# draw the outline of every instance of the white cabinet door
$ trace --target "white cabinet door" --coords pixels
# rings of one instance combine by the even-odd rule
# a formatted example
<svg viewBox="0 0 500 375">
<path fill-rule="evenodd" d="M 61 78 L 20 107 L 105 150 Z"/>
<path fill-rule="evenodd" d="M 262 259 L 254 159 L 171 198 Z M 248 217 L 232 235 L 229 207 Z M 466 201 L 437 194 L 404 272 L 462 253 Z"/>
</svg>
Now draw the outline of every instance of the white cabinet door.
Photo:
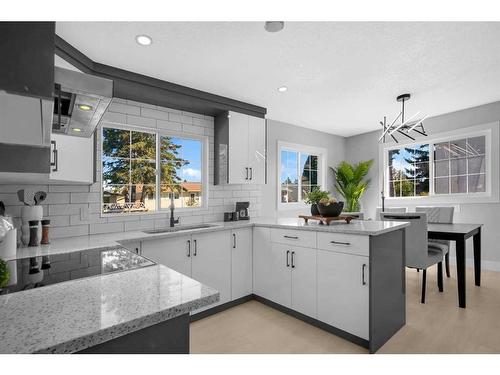
<svg viewBox="0 0 500 375">
<path fill-rule="evenodd" d="M 206 285 L 218 290 L 220 293 L 220 300 L 218 304 L 222 304 L 231 300 L 231 256 L 230 235 L 229 231 L 216 232 L 206 233 L 192 236 L 192 278 Z M 213 304 L 206 308 L 214 307 L 217 304 Z"/>
<path fill-rule="evenodd" d="M 369 292 L 368 279 L 369 259 L 368 257 L 318 250 L 317 255 L 317 315 L 319 320 L 367 340 L 369 339 Z"/>
<path fill-rule="evenodd" d="M 271 264 L 270 260 L 271 256 L 270 228 L 258 227 L 253 227 L 253 292 L 257 295 L 270 300 L 272 299 L 272 293 L 270 276 L 271 274 Z"/>
<path fill-rule="evenodd" d="M 240 184 L 247 183 L 249 176 L 248 151 L 248 128 L 249 116 L 235 112 L 230 112 L 229 125 L 229 153 L 228 157 L 229 163 L 229 184 Z"/>
<path fill-rule="evenodd" d="M 51 167 L 50 179 L 60 181 L 76 182 L 92 184 L 94 180 L 94 136 L 87 138 L 57 134 L 51 134 L 52 140 L 56 142 L 57 156 L 57 171 L 53 171 L 54 167 Z"/>
<path fill-rule="evenodd" d="M 291 258 L 291 266 L 292 270 L 291 275 L 292 278 L 291 283 L 291 305 L 292 309 L 316 319 L 316 281 L 317 253 L 316 249 L 299 247 L 295 247 L 291 249 L 292 253 Z"/>
<path fill-rule="evenodd" d="M 252 294 L 252 228 L 245 228 L 232 231 L 231 236 L 231 261 L 232 265 L 231 270 L 231 299 L 234 300 Z"/>
<path fill-rule="evenodd" d="M 175 270 L 187 276 L 191 276 L 191 262 L 192 250 L 190 254 L 189 249 L 190 241 L 191 243 L 191 249 L 193 248 L 192 241 L 190 236 L 182 236 L 165 239 L 151 240 L 143 241 L 141 245 L 142 251 L 142 256 Z"/>
<path fill-rule="evenodd" d="M 290 246 L 280 244 L 272 243 L 271 248 L 271 253 L 268 261 L 271 263 L 271 270 L 268 276 L 270 280 L 271 296 L 272 301 L 289 308 L 291 307 L 291 256 L 292 250 Z"/>
<path fill-rule="evenodd" d="M 265 184 L 266 158 L 266 126 L 265 119 L 249 116 L 248 136 L 249 148 L 248 146 L 249 154 L 249 158 L 250 176 L 248 182 L 252 184 Z"/>
<path fill-rule="evenodd" d="M 141 242 L 127 242 L 120 245 L 132 252 L 137 254 L 141 254 Z"/>
</svg>

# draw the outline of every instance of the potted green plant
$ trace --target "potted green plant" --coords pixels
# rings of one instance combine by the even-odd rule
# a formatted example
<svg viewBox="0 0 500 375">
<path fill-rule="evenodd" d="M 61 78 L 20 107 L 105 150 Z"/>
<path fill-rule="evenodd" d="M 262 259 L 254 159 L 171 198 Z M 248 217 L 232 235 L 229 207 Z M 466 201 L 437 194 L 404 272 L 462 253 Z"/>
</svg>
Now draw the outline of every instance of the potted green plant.
<svg viewBox="0 0 500 375">
<path fill-rule="evenodd" d="M 318 187 L 316 187 L 309 192 L 307 193 L 305 201 L 306 204 L 311 204 L 311 214 L 315 216 L 320 215 L 317 205 L 318 204 L 320 200 L 325 198 L 328 199 L 329 197 L 329 192 L 327 191 L 323 191 Z"/>
<path fill-rule="evenodd" d="M 3 287 L 7 286 L 10 276 L 10 274 L 8 266 L 6 262 L 1 259 L 0 260 L 0 291 Z"/>
<path fill-rule="evenodd" d="M 360 205 L 359 201 L 370 185 L 371 179 L 365 179 L 374 161 L 373 160 L 363 161 L 356 164 L 351 164 L 345 161 L 340 163 L 337 168 L 331 168 L 335 175 L 335 188 L 345 200 L 345 208 L 347 212 L 356 212 L 360 211 Z"/>
</svg>

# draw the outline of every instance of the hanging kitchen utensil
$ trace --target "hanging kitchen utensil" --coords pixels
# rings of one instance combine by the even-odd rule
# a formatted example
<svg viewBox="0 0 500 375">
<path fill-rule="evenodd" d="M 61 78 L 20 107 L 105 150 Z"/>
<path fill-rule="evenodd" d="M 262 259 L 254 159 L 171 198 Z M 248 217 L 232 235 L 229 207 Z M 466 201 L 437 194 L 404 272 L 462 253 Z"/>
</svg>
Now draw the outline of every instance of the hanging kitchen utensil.
<svg viewBox="0 0 500 375">
<path fill-rule="evenodd" d="M 35 193 L 34 198 L 35 205 L 38 205 L 46 199 L 47 193 L 43 191 L 39 191 Z"/>
</svg>

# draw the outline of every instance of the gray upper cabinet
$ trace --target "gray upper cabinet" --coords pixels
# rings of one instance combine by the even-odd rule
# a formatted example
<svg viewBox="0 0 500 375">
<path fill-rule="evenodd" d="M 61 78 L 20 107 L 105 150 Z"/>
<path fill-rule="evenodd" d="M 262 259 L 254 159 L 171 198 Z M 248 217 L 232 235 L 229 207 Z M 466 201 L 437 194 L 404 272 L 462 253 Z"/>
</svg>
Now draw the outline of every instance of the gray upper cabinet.
<svg viewBox="0 0 500 375">
<path fill-rule="evenodd" d="M 230 111 L 216 116 L 215 121 L 215 145 L 214 149 L 215 171 L 215 184 L 266 184 L 266 119 Z"/>
<path fill-rule="evenodd" d="M 0 62 L 0 90 L 12 93 L 42 98 L 52 99 L 54 87 L 54 62 L 55 40 L 55 22 L 0 22 L 0 48 L 2 55 Z"/>
</svg>

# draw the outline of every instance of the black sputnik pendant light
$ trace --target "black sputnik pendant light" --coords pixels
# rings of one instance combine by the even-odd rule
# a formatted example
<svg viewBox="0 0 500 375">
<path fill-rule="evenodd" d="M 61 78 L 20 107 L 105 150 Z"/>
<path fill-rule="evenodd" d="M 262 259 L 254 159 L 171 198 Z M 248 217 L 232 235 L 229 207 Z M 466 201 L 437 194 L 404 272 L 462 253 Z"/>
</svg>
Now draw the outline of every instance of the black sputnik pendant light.
<svg viewBox="0 0 500 375">
<path fill-rule="evenodd" d="M 383 121 L 378 122 L 383 126 L 382 134 L 378 141 L 385 143 L 387 138 L 390 136 L 396 143 L 399 143 L 395 135 L 402 135 L 412 140 L 416 139 L 410 135 L 412 131 L 423 136 L 427 136 L 423 123 L 427 116 L 420 119 L 416 119 L 420 112 L 415 113 L 414 115 L 407 119 L 405 119 L 405 102 L 409 100 L 411 96 L 410 94 L 403 94 L 396 97 L 397 101 L 402 103 L 402 110 L 390 125 L 387 124 L 385 115 Z M 395 124 L 399 119 L 401 119 L 401 123 Z"/>
</svg>

